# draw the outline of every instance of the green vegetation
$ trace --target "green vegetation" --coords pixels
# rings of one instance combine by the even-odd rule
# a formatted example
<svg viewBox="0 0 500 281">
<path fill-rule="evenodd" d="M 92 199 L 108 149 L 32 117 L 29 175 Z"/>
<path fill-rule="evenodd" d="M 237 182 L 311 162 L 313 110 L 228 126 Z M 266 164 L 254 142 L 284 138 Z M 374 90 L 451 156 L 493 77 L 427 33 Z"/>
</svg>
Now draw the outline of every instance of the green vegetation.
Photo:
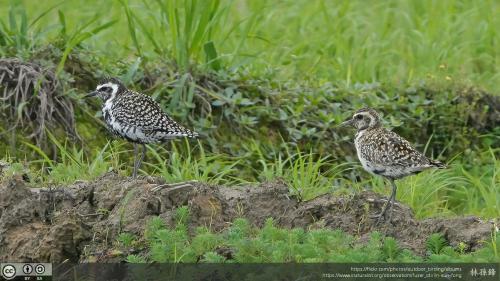
<svg viewBox="0 0 500 281">
<path fill-rule="evenodd" d="M 499 12 L 500 4 L 494 1 L 473 2 L 469 1 L 385 1 L 369 6 L 363 1 L 344 1 L 339 3 L 319 0 L 311 2 L 307 0 L 271 2 L 263 0 L 251 1 L 240 0 L 188 1 L 120 1 L 104 2 L 92 0 L 83 5 L 76 1 L 55 1 L 30 3 L 23 8 L 19 5 L 9 12 L 9 5 L 2 5 L 2 29 L 16 37 L 3 44 L 41 44 L 60 38 L 60 34 L 68 34 L 61 39 L 68 41 L 72 34 L 93 33 L 97 35 L 85 41 L 89 48 L 104 53 L 99 59 L 107 63 L 108 70 L 116 67 L 110 62 L 130 56 L 131 52 L 150 60 L 173 59 L 183 69 L 192 61 L 211 67 L 216 60 L 226 69 L 245 68 L 259 76 L 266 75 L 270 69 L 282 80 L 294 79 L 342 81 L 347 85 L 363 82 L 412 83 L 427 77 L 443 74 L 456 81 L 465 79 L 494 91 L 500 82 L 498 55 L 496 26 L 500 26 Z M 28 18 L 27 24 L 13 26 L 9 14 L 22 18 Z M 47 7 L 51 9 L 51 13 L 43 14 Z M 104 29 L 111 22 L 111 27 Z"/>
<path fill-rule="evenodd" d="M 173 118 L 203 135 L 197 142 L 182 140 L 163 145 L 150 145 L 141 174 L 163 176 L 168 183 L 194 179 L 213 184 L 235 185 L 281 179 L 289 185 L 290 193 L 305 201 L 325 193 L 347 194 L 370 188 L 379 193 L 389 194 L 388 184 L 367 174 L 358 166 L 352 144 L 353 132 L 335 127 L 354 110 L 366 106 L 375 107 L 385 114 L 385 125 L 412 141 L 418 149 L 449 164 L 451 169 L 427 172 L 401 180 L 397 199 L 413 208 L 417 218 L 474 214 L 486 218 L 500 218 L 500 159 L 499 93 L 500 77 L 499 49 L 500 4 L 496 1 L 384 1 L 369 6 L 363 1 L 333 1 L 195 0 L 149 1 L 127 0 L 101 1 L 14 1 L 0 0 L 0 94 L 4 102 L 0 107 L 4 122 L 0 123 L 0 151 L 6 161 L 13 163 L 4 174 L 27 173 L 32 183 L 65 184 L 80 180 L 90 180 L 112 169 L 130 175 L 132 146 L 109 136 L 100 120 L 99 105 L 80 98 L 105 76 L 118 76 L 130 87 L 153 96 Z M 240 233 L 246 222 L 239 220 L 225 233 L 214 233 L 202 228 L 191 238 L 182 223 L 172 230 L 158 223 L 144 239 L 151 256 L 129 256 L 128 261 L 225 261 L 213 250 L 223 243 L 239 252 L 234 261 L 264 261 L 264 251 L 279 249 L 280 256 L 271 257 L 272 261 L 417 261 L 418 257 L 398 247 L 393 240 L 374 233 L 368 244 L 354 247 L 349 244 L 354 238 L 340 232 L 323 230 L 286 232 L 273 226 L 270 220 L 262 230 L 247 226 L 247 233 Z M 425 261 L 498 260 L 496 240 L 479 252 L 469 255 L 440 244 L 440 239 L 430 237 L 429 248 L 433 254 Z M 141 242 L 125 234 L 118 239 L 122 248 Z M 16 58 L 29 64 L 5 62 L 4 58 Z"/>
<path fill-rule="evenodd" d="M 116 246 L 125 251 L 130 248 L 132 244 L 145 244 L 147 251 L 145 255 L 128 255 L 127 262 L 205 262 L 209 263 L 232 262 L 262 263 L 297 262 L 315 263 L 320 262 L 499 262 L 498 249 L 500 242 L 495 235 L 490 241 L 486 241 L 485 247 L 471 254 L 464 254 L 458 245 L 456 249 L 446 244 L 446 240 L 439 234 L 434 234 L 429 237 L 427 243 L 427 257 L 423 258 L 406 249 L 402 249 L 393 237 L 383 237 L 379 232 L 373 232 L 366 243 L 357 244 L 355 238 L 338 230 L 318 229 L 305 231 L 304 229 L 281 229 L 275 226 L 272 219 L 268 219 L 263 227 L 259 229 L 251 226 L 245 219 L 236 219 L 228 229 L 221 233 L 214 233 L 203 227 L 199 227 L 193 237 L 189 237 L 186 222 L 189 218 L 187 207 L 177 209 L 176 223 L 173 229 L 167 228 L 161 218 L 157 217 L 149 220 L 143 241 L 126 233 L 121 234 Z M 225 251 L 226 256 L 221 255 Z"/>
</svg>

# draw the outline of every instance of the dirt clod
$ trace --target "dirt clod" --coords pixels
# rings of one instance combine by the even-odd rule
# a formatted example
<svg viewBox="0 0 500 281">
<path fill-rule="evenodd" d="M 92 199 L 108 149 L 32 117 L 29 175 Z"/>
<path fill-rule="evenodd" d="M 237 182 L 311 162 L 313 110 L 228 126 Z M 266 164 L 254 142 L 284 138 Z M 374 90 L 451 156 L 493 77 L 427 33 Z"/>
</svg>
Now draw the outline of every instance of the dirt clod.
<svg viewBox="0 0 500 281">
<path fill-rule="evenodd" d="M 425 256 L 425 241 L 431 233 L 441 232 L 452 247 L 464 242 L 470 252 L 477 249 L 491 236 L 492 224 L 474 217 L 440 218 L 419 221 L 414 218 L 411 209 L 399 202 L 395 205 L 392 222 L 377 224 L 370 216 L 378 213 L 386 202 L 384 196 L 368 191 L 347 197 L 338 197 L 328 194 L 306 202 L 301 202 L 289 197 L 288 187 L 282 182 L 264 183 L 257 186 L 227 187 L 195 183 L 191 187 L 173 188 L 166 187 L 154 192 L 155 187 L 165 183 L 162 179 L 148 177 L 132 180 L 111 172 L 92 182 L 79 182 L 69 186 L 52 189 L 28 188 L 20 178 L 7 181 L 0 185 L 0 260 L 21 261 L 40 261 L 61 262 L 65 260 L 76 261 L 113 261 L 117 257 L 112 255 L 112 245 L 119 233 L 126 232 L 142 235 L 147 221 L 154 216 L 160 216 L 168 225 L 173 225 L 175 209 L 186 204 L 190 210 L 189 230 L 194 231 L 197 226 L 205 226 L 214 231 L 221 231 L 230 225 L 235 218 L 243 217 L 256 226 L 262 226 L 267 218 L 273 217 L 278 226 L 289 228 L 299 227 L 308 229 L 321 228 L 340 229 L 359 238 L 360 243 L 367 240 L 370 232 L 377 231 L 397 239 L 402 247 L 410 249 Z M 232 250 L 223 248 L 217 250 L 227 256 L 233 255 Z"/>
</svg>

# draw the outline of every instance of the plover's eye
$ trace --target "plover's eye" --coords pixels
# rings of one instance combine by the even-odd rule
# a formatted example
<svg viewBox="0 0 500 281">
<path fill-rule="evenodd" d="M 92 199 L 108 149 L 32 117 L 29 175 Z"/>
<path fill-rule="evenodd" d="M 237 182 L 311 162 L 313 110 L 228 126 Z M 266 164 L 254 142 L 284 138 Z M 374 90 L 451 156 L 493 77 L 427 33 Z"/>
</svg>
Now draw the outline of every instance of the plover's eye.
<svg viewBox="0 0 500 281">
<path fill-rule="evenodd" d="M 363 119 L 363 115 L 356 115 L 355 118 L 359 120 Z"/>
<path fill-rule="evenodd" d="M 107 92 L 106 93 L 110 91 L 111 88 L 109 87 L 103 87 L 99 89 L 99 91 L 103 92 Z"/>
</svg>

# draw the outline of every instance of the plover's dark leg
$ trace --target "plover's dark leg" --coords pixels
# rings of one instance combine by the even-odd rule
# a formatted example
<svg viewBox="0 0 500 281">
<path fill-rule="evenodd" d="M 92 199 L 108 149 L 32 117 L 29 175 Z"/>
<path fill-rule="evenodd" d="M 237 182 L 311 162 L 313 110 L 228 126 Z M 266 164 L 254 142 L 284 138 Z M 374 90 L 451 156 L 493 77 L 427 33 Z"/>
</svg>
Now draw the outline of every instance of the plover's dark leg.
<svg viewBox="0 0 500 281">
<path fill-rule="evenodd" d="M 390 212 L 389 216 L 388 221 L 390 221 L 392 216 L 392 210 L 394 203 L 396 192 L 397 188 L 395 183 L 394 180 L 389 178 L 390 184 L 391 182 L 392 191 L 390 196 L 389 199 L 384 206 L 383 210 L 378 214 L 372 217 L 377 219 L 377 224 L 384 218 L 387 211 L 390 207 Z"/>
<path fill-rule="evenodd" d="M 137 143 L 135 143 L 133 144 L 134 148 L 134 163 L 132 177 L 133 178 L 135 179 L 137 175 L 137 158 L 138 150 Z"/>
<path fill-rule="evenodd" d="M 132 178 L 133 176 L 134 180 L 137 176 L 137 173 L 140 167 L 145 156 L 146 150 L 146 145 L 144 144 L 142 144 L 142 154 L 141 152 L 139 159 L 138 156 L 138 147 L 137 143 L 134 143 L 134 166 Z"/>
<path fill-rule="evenodd" d="M 140 168 L 142 164 L 142 162 L 144 158 L 146 153 L 146 149 L 147 149 L 145 144 L 142 144 L 142 152 L 139 159 L 138 160 L 137 167 L 136 171 L 138 171 Z"/>
<path fill-rule="evenodd" d="M 392 188 L 392 192 L 390 200 L 390 209 L 388 219 L 388 221 L 391 221 L 392 217 L 393 210 L 397 187 L 395 183 L 394 179 L 390 179 L 391 184 Z"/>
</svg>

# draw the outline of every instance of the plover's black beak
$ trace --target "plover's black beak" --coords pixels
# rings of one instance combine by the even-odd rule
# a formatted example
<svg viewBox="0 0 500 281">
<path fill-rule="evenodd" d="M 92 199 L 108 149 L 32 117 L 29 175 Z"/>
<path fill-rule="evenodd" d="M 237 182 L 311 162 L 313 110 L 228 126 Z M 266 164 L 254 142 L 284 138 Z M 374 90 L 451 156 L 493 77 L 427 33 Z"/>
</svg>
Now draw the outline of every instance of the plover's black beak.
<svg viewBox="0 0 500 281">
<path fill-rule="evenodd" d="M 354 119 L 350 119 L 348 120 L 347 120 L 343 122 L 341 124 L 340 123 L 338 127 L 340 127 L 353 126 Z"/>
<path fill-rule="evenodd" d="M 87 98 L 96 96 L 98 93 L 97 91 L 94 91 L 84 96 L 84 98 Z"/>
</svg>

